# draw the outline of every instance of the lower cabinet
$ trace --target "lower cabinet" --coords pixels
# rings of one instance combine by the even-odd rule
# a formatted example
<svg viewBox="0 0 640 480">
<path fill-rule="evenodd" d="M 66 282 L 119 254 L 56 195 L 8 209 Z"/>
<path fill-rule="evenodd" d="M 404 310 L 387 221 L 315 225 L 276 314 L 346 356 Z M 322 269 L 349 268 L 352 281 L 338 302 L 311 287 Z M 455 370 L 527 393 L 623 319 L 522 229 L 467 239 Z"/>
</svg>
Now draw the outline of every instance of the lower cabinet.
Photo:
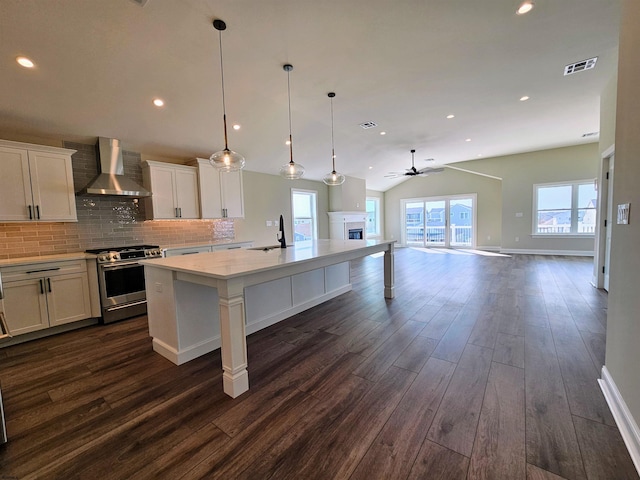
<svg viewBox="0 0 640 480">
<path fill-rule="evenodd" d="M 86 268 L 86 261 L 59 262 L 2 268 L 2 278 L 4 290 L 4 307 L 7 324 L 12 335 L 19 335 L 85 319 L 91 317 L 91 307 L 88 276 Z"/>
</svg>

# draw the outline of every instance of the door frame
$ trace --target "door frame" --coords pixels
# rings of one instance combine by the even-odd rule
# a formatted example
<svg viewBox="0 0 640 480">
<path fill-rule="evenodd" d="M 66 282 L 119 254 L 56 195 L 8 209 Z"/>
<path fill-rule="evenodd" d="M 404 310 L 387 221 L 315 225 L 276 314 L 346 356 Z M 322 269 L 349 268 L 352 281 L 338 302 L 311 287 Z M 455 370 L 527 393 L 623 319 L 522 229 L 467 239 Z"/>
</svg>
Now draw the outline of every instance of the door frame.
<svg viewBox="0 0 640 480">
<path fill-rule="evenodd" d="M 597 288 L 605 288 L 605 274 L 603 270 L 610 268 L 606 263 L 606 253 L 607 243 L 606 238 L 607 232 L 607 228 L 612 228 L 612 223 L 615 218 L 608 218 L 608 211 L 612 212 L 611 216 L 615 215 L 612 209 L 613 205 L 609 205 L 609 200 L 613 198 L 613 172 L 609 174 L 613 166 L 615 154 L 615 143 L 602 152 L 601 159 L 600 170 L 598 180 L 598 194 L 596 220 L 598 226 L 596 230 L 594 249 L 594 269 L 592 279 L 592 285 Z M 607 227 L 605 227 L 605 220 L 607 220 Z"/>
<path fill-rule="evenodd" d="M 445 217 L 446 221 L 445 234 L 445 246 L 434 246 L 428 247 L 423 243 L 424 248 L 450 248 L 475 249 L 477 244 L 477 193 L 470 193 L 466 194 L 444 195 L 437 196 L 401 199 L 400 204 L 401 232 L 401 245 L 407 247 L 406 234 L 406 226 L 405 222 L 406 216 L 406 203 L 420 202 L 445 201 Z M 472 198 L 472 231 L 471 246 L 451 246 L 450 231 L 450 204 L 451 200 L 460 199 L 463 198 Z M 426 217 L 424 223 L 426 229 Z"/>
</svg>

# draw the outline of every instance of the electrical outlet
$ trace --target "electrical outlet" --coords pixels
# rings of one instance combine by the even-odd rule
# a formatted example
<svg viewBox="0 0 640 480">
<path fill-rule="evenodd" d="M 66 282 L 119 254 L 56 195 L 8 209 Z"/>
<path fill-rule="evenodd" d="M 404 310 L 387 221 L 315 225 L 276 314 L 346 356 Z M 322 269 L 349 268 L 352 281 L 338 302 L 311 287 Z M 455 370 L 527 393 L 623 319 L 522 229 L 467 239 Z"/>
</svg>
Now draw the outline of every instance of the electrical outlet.
<svg viewBox="0 0 640 480">
<path fill-rule="evenodd" d="M 155 291 L 161 293 L 163 290 L 163 284 L 161 283 L 156 282 L 155 285 Z"/>
<path fill-rule="evenodd" d="M 515 238 L 515 242 L 519 242 L 519 238 L 517 235 Z"/>
</svg>

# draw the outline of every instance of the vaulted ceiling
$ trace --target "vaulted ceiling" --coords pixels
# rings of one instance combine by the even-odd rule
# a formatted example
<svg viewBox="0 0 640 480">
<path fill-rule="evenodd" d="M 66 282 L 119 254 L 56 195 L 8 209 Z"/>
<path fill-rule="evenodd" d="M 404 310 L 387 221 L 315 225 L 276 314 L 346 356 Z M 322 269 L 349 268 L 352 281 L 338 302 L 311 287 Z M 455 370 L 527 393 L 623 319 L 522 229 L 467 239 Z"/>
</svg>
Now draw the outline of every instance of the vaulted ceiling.
<svg viewBox="0 0 640 480">
<path fill-rule="evenodd" d="M 228 124 L 240 124 L 240 130 L 229 129 L 229 147 L 245 156 L 247 170 L 276 174 L 289 159 L 288 146 L 287 74 L 282 67 L 287 62 L 295 67 L 290 74 L 294 160 L 306 166 L 306 178 L 319 179 L 331 169 L 331 122 L 328 92 L 337 92 L 334 101 L 335 142 L 337 169 L 344 174 L 366 179 L 368 189 L 385 190 L 402 180 L 384 178 L 385 173 L 410 167 L 410 149 L 416 148 L 416 168 L 596 141 L 598 136 L 582 136 L 599 130 L 599 94 L 616 69 L 620 7 L 618 0 L 535 0 L 535 9 L 524 15 L 516 15 L 520 0 L 149 0 L 142 7 L 137 0 L 86 1 L 0 0 L 0 133 L 93 142 L 97 136 L 120 138 L 124 148 L 162 157 L 182 158 L 207 156 L 223 147 L 219 37 L 211 22 L 218 17 L 228 24 L 222 35 Z M 596 68 L 564 77 L 565 65 L 598 56 Z M 14 61 L 21 54 L 33 59 L 37 67 L 25 70 Z M 161 109 L 151 103 L 156 96 L 166 102 Z M 377 126 L 365 130 L 358 125 L 373 121 Z"/>
</svg>

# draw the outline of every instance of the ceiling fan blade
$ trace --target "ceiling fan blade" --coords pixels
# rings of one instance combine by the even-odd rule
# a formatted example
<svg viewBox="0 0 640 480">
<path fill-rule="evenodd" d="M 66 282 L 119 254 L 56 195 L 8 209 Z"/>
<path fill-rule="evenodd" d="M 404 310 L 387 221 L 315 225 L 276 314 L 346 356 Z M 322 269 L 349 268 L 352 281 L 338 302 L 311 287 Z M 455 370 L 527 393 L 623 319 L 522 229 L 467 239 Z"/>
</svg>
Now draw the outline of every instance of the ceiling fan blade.
<svg viewBox="0 0 640 480">
<path fill-rule="evenodd" d="M 435 174 L 440 173 L 444 171 L 444 167 L 437 168 L 427 167 L 420 170 L 419 174 L 429 175 L 427 174 Z"/>
</svg>

